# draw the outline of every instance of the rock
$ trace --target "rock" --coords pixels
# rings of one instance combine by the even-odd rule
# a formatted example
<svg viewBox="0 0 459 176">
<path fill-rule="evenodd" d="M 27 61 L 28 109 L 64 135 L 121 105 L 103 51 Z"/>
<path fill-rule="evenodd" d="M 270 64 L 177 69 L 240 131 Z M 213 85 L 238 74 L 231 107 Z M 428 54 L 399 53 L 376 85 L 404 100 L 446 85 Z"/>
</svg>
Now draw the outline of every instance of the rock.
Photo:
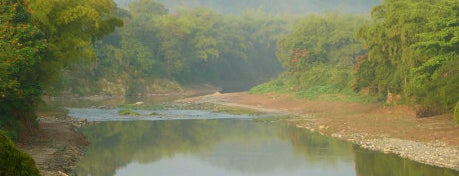
<svg viewBox="0 0 459 176">
<path fill-rule="evenodd" d="M 392 148 L 388 147 L 386 149 L 385 147 L 383 151 L 386 155 L 387 154 L 392 152 Z"/>
<path fill-rule="evenodd" d="M 59 171 L 58 170 L 58 174 L 61 176 L 68 176 L 66 173 Z"/>
<path fill-rule="evenodd" d="M 107 107 L 105 106 L 101 106 L 97 107 L 97 109 L 107 109 Z"/>
<path fill-rule="evenodd" d="M 144 102 L 136 102 L 135 105 L 139 106 L 144 104 Z"/>
</svg>

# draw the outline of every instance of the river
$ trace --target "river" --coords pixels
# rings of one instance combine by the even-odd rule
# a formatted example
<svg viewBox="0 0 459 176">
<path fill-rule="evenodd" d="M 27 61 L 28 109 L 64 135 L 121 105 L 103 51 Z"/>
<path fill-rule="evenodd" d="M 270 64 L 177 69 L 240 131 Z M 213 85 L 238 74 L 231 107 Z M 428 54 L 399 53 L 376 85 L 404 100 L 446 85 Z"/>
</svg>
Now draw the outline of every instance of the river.
<svg viewBox="0 0 459 176">
<path fill-rule="evenodd" d="M 69 113 L 72 117 L 98 122 L 80 129 L 90 142 L 83 157 L 75 170 L 76 175 L 120 176 L 137 175 L 197 175 L 201 176 L 249 175 L 319 175 L 323 176 L 332 175 L 386 176 L 391 175 L 416 176 L 423 175 L 448 176 L 458 175 L 458 172 L 447 169 L 434 167 L 418 163 L 392 155 L 364 150 L 350 143 L 331 138 L 296 127 L 283 120 L 255 120 L 254 116 L 220 114 L 207 111 L 185 110 L 158 110 L 152 115 L 147 115 L 154 111 L 138 111 L 144 116 L 129 117 L 116 115 L 117 109 L 102 110 L 96 109 L 72 108 Z"/>
</svg>

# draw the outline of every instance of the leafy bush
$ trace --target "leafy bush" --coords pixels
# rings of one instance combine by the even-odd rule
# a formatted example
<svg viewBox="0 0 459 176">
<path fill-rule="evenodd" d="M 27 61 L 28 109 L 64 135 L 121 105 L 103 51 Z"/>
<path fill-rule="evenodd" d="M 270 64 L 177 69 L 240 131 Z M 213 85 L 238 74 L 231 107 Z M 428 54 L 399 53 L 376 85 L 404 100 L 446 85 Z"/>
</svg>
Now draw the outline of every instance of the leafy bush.
<svg viewBox="0 0 459 176">
<path fill-rule="evenodd" d="M 35 161 L 29 156 L 25 153 L 17 149 L 14 144 L 4 133 L 0 131 L 0 175 L 11 175 L 20 176 L 24 175 L 31 176 L 40 175 L 38 170 L 35 165 Z"/>
</svg>

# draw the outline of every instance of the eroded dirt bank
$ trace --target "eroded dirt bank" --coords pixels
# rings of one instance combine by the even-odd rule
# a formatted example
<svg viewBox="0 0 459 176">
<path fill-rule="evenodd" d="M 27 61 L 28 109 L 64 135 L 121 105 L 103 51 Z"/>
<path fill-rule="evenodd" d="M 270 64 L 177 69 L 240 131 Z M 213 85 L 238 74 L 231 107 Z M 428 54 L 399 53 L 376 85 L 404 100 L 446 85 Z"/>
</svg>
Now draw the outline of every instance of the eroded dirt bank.
<svg viewBox="0 0 459 176">
<path fill-rule="evenodd" d="M 459 127 L 455 124 L 451 115 L 445 115 L 428 118 L 416 118 L 414 112 L 410 108 L 405 106 L 383 107 L 377 104 L 369 104 L 322 101 L 311 101 L 294 98 L 288 95 L 272 94 L 258 95 L 254 95 L 246 93 L 232 93 L 226 94 L 214 93 L 216 94 L 179 100 L 182 103 L 211 103 L 228 106 L 234 106 L 244 108 L 248 108 L 260 111 L 292 114 L 301 118 L 291 120 L 296 126 L 320 133 L 352 142 L 359 145 L 364 148 L 380 151 L 387 153 L 393 153 L 412 160 L 427 164 L 459 170 Z"/>
</svg>

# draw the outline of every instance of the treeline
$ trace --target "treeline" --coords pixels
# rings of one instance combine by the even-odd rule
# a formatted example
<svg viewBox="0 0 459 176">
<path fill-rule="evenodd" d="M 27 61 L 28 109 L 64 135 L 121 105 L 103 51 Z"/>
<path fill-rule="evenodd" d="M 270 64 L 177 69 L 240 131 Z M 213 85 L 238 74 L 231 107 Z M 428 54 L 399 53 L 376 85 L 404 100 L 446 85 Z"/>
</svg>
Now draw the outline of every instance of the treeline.
<svg viewBox="0 0 459 176">
<path fill-rule="evenodd" d="M 172 82 L 177 81 L 180 85 L 199 84 L 209 84 L 221 86 L 225 90 L 242 88 L 246 89 L 275 77 L 282 69 L 275 55 L 276 43 L 277 39 L 288 27 L 291 23 L 289 19 L 283 19 L 279 16 L 273 16 L 260 11 L 249 11 L 239 16 L 222 15 L 205 8 L 183 8 L 171 14 L 161 3 L 150 0 L 140 0 L 129 3 L 129 10 L 118 9 L 117 15 L 124 20 L 125 26 L 94 45 L 97 52 L 97 61 L 90 64 L 82 64 L 78 63 L 73 67 L 69 67 L 64 74 L 62 81 L 56 86 L 56 90 L 67 90 L 77 94 L 91 94 L 100 93 L 124 95 L 133 95 L 144 94 L 161 91 L 165 88 L 169 92 L 177 88 Z"/>
<path fill-rule="evenodd" d="M 0 7 L 0 124 L 0 130 L 6 130 L 10 137 L 16 137 L 18 132 L 23 129 L 35 130 L 36 122 L 35 109 L 41 101 L 41 97 L 45 88 L 59 71 L 68 64 L 84 59 L 94 58 L 94 51 L 92 47 L 92 43 L 113 31 L 116 26 L 122 26 L 122 21 L 111 15 L 115 5 L 112 1 L 89 0 L 84 2 L 67 0 L 58 1 L 40 0 L 30 2 L 23 0 L 0 0 Z"/>
<path fill-rule="evenodd" d="M 315 98 L 320 95 L 327 94 L 333 95 L 339 93 L 348 92 L 352 92 L 351 88 L 354 77 L 353 67 L 356 61 L 355 58 L 366 52 L 362 47 L 362 43 L 355 38 L 355 32 L 366 23 L 368 22 L 368 18 L 364 16 L 352 15 L 347 15 L 336 13 L 325 15 L 312 15 L 299 19 L 296 23 L 293 32 L 285 35 L 278 41 L 277 48 L 277 57 L 286 70 L 278 79 L 252 89 L 251 92 L 267 92 L 271 91 L 294 92 L 298 97 Z"/>
<path fill-rule="evenodd" d="M 219 13 L 230 14 L 242 14 L 249 10 L 260 10 L 272 14 L 304 14 L 335 11 L 355 13 L 368 13 L 371 7 L 381 3 L 383 0 L 329 0 L 325 1 L 321 0 L 248 0 L 177 0 L 157 0 L 162 3 L 168 8 L 173 10 L 183 6 L 194 7 L 207 7 Z M 127 7 L 129 3 L 136 0 L 114 0 L 121 7 Z"/>
<path fill-rule="evenodd" d="M 273 91 L 294 91 L 309 97 L 321 94 L 348 93 L 351 88 L 357 92 L 365 92 L 371 96 L 390 104 L 401 103 L 415 105 L 419 117 L 430 116 L 451 111 L 458 106 L 459 94 L 459 5 L 459 0 L 420 1 L 408 0 L 387 0 L 382 4 L 373 8 L 371 21 L 343 15 L 312 17 L 298 22 L 294 31 L 279 40 L 277 53 L 282 64 L 289 72 L 284 73 L 279 79 L 253 89 L 254 92 Z"/>
<path fill-rule="evenodd" d="M 400 95 L 403 102 L 419 104 L 423 106 L 418 108 L 418 116 L 429 116 L 452 110 L 459 99 L 459 0 L 420 1 L 408 0 L 399 1 L 391 0 L 386 0 L 383 4 L 374 8 L 372 12 L 373 23 L 366 25 L 358 31 L 358 37 L 364 41 L 364 45 L 369 54 L 361 56 L 356 67 L 356 80 L 355 89 L 369 88 L 371 94 L 382 95 Z"/>
</svg>

